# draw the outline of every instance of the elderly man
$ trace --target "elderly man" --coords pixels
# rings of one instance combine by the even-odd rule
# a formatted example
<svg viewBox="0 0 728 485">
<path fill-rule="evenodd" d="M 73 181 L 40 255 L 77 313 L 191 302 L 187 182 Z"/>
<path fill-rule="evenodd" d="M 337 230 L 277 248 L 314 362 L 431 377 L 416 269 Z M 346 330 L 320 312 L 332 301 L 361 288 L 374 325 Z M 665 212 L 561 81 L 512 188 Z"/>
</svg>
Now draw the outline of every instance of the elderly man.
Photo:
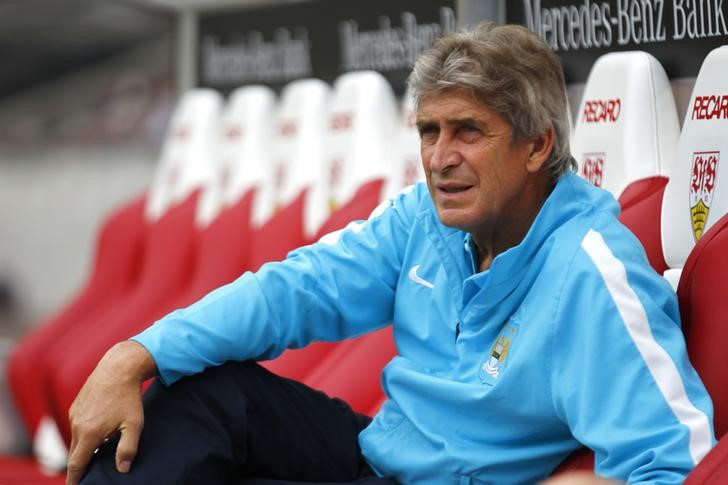
<svg viewBox="0 0 728 485">
<path fill-rule="evenodd" d="M 100 448 L 85 483 L 224 483 L 243 477 L 317 481 L 371 481 L 415 483 L 531 483 L 547 477 L 570 452 L 583 445 L 595 450 L 597 474 L 630 482 L 679 483 L 714 444 L 711 402 L 686 355 L 675 296 L 667 283 L 652 271 L 636 238 L 616 219 L 619 209 L 613 197 L 576 176 L 568 142 L 567 109 L 560 61 L 539 38 L 522 27 L 484 24 L 474 30 L 446 35 L 419 58 L 409 81 L 415 97 L 423 163 L 427 179 L 379 207 L 369 219 L 242 277 L 184 310 L 175 311 L 129 342 L 120 343 L 106 354 L 78 396 L 70 412 L 74 433 L 69 463 L 68 483 L 76 483 L 103 439 L 121 433 Z M 399 354 L 384 368 L 383 385 L 388 399 L 372 421 L 351 411 L 344 403 L 263 370 L 255 362 L 316 340 L 340 340 L 380 328 L 392 322 Z M 149 389 L 142 411 L 141 381 L 155 374 L 161 383 Z"/>
</svg>

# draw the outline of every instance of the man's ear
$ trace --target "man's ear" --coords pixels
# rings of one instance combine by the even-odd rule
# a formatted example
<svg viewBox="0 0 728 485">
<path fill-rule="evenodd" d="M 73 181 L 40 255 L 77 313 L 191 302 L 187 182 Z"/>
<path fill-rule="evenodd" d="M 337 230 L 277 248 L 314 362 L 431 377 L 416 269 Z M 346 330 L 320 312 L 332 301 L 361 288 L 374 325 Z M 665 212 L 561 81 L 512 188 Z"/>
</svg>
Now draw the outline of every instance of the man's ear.
<svg viewBox="0 0 728 485">
<path fill-rule="evenodd" d="M 539 171 L 553 150 L 554 140 L 554 129 L 552 125 L 549 125 L 548 129 L 542 134 L 535 138 L 531 139 L 530 148 L 526 165 L 526 170 L 531 173 L 535 173 Z"/>
</svg>

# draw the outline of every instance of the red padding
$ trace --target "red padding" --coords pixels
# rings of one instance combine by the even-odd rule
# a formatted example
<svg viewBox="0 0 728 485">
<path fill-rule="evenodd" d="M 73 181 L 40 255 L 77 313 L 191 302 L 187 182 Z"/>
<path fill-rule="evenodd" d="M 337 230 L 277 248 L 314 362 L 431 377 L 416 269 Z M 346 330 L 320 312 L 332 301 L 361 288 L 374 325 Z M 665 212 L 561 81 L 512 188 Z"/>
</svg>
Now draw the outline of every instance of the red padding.
<svg viewBox="0 0 728 485">
<path fill-rule="evenodd" d="M 273 215 L 268 221 L 255 231 L 251 242 L 250 269 L 255 272 L 265 263 L 273 261 L 279 261 L 285 258 L 288 252 L 307 243 L 304 233 L 303 223 L 304 205 L 307 191 L 302 191 L 296 199 Z"/>
<path fill-rule="evenodd" d="M 317 241 L 322 237 L 327 234 L 343 228 L 349 223 L 356 220 L 367 219 L 371 213 L 377 206 L 381 200 L 384 181 L 383 179 L 376 179 L 362 185 L 351 199 L 334 212 L 319 229 L 312 241 Z"/>
<path fill-rule="evenodd" d="M 260 362 L 263 366 L 280 375 L 298 380 L 310 384 L 308 378 L 329 355 L 343 343 L 315 343 L 301 349 L 288 350 L 276 359 L 272 361 Z M 379 179 L 363 185 L 359 188 L 352 199 L 332 214 L 322 226 L 312 241 L 301 242 L 303 244 L 310 243 L 317 240 L 324 235 L 344 227 L 351 221 L 367 218 L 380 201 L 383 181 Z M 253 267 L 266 261 L 259 255 L 254 258 Z M 281 260 L 286 254 L 273 255 L 270 251 L 266 251 L 266 257 L 276 257 Z M 255 246 L 262 249 L 263 241 L 257 234 Z M 294 232 L 299 230 L 298 226 L 291 226 L 295 228 Z M 303 235 L 303 229 L 301 225 L 300 230 Z M 268 228 L 265 233 L 270 233 Z M 302 215 L 302 203 L 300 209 Z M 286 214 L 286 218 L 291 216 Z"/>
<path fill-rule="evenodd" d="M 31 458 L 25 457 L 14 457 L 6 456 L 0 458 L 0 484 L 5 485 L 61 485 L 65 483 L 65 474 L 59 474 L 50 476 L 42 472 L 40 467 L 36 461 Z"/>
<path fill-rule="evenodd" d="M 721 439 L 718 443 L 688 476 L 683 485 L 723 485 L 728 483 L 728 439 Z"/>
<path fill-rule="evenodd" d="M 625 190 L 619 200 L 622 210 L 619 220 L 630 229 L 641 242 L 645 250 L 650 264 L 659 274 L 663 274 L 667 267 L 663 252 L 661 238 L 661 212 L 663 195 L 667 181 L 666 177 L 654 177 L 635 182 L 629 186 Z"/>
<path fill-rule="evenodd" d="M 728 430 L 728 375 L 726 364 L 726 352 L 728 348 L 728 290 L 726 284 L 726 277 L 728 270 L 728 215 L 724 215 L 720 220 L 704 233 L 688 257 L 682 272 L 677 291 L 683 326 L 691 362 L 701 377 L 713 401 L 715 416 L 715 435 L 720 439 Z"/>
<path fill-rule="evenodd" d="M 628 185 L 620 195 L 618 201 L 623 210 L 628 209 L 633 205 L 647 198 L 657 192 L 663 191 L 669 179 L 664 176 L 656 176 L 638 180 Z"/>
<path fill-rule="evenodd" d="M 108 216 L 104 223 L 98 236 L 92 272 L 85 285 L 72 300 L 53 316 L 40 325 L 17 345 L 10 357 L 8 374 L 10 388 L 30 436 L 35 434 L 42 416 L 50 414 L 49 406 L 42 396 L 45 377 L 44 367 L 40 363 L 60 337 L 82 322 L 84 317 L 108 304 L 129 289 L 136 280 L 139 272 L 145 230 L 144 213 L 145 198 L 141 195 Z"/>
<path fill-rule="evenodd" d="M 194 263 L 198 232 L 194 224 L 194 220 L 199 192 L 195 192 L 178 205 L 171 208 L 150 227 L 145 242 L 141 273 L 138 282 L 130 293 L 110 307 L 104 315 L 97 315 L 93 321 L 86 319 L 80 327 L 65 335 L 53 347 L 46 362 L 48 370 L 47 394 L 53 405 L 54 417 L 65 439 L 70 443 L 70 431 L 67 418 L 69 407 L 84 382 L 105 352 L 115 343 L 129 338 L 172 309 L 171 304 L 189 284 Z"/>
<path fill-rule="evenodd" d="M 211 291 L 222 285 L 230 282 L 242 274 L 250 265 L 250 248 L 253 235 L 251 228 L 251 212 L 256 190 L 250 190 L 234 204 L 222 211 L 215 218 L 199 235 L 198 249 L 194 264 L 192 280 L 181 301 L 176 307 L 187 306 Z"/>
<path fill-rule="evenodd" d="M 582 471 L 594 471 L 595 458 L 593 451 L 586 448 L 580 448 L 571 453 L 554 471 L 551 476 L 554 476 L 569 472 Z"/>
<path fill-rule="evenodd" d="M 376 332 L 362 336 L 353 341 L 345 342 L 323 362 L 317 367 L 315 371 L 306 381 L 310 386 L 326 393 L 330 396 L 344 399 L 356 412 L 367 413 L 384 398 L 381 386 L 381 374 L 384 367 L 397 353 L 391 326 L 389 326 Z"/>
</svg>

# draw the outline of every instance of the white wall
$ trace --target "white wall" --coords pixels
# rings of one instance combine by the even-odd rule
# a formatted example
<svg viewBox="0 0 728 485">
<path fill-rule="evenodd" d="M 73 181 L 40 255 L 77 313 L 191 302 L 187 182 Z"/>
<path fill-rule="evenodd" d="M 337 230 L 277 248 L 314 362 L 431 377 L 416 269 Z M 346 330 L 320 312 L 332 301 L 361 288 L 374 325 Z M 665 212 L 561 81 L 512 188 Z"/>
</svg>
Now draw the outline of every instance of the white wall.
<svg viewBox="0 0 728 485">
<path fill-rule="evenodd" d="M 112 209 L 145 189 L 151 180 L 162 138 L 173 103 L 173 52 L 171 39 L 163 39 L 143 46 L 137 50 L 0 103 L 0 201 L 0 284 L 9 288 L 14 306 L 9 311 L 0 309 L 0 336 L 16 336 L 27 328 L 40 322 L 67 301 L 80 287 L 90 270 L 96 235 L 102 221 Z"/>
</svg>

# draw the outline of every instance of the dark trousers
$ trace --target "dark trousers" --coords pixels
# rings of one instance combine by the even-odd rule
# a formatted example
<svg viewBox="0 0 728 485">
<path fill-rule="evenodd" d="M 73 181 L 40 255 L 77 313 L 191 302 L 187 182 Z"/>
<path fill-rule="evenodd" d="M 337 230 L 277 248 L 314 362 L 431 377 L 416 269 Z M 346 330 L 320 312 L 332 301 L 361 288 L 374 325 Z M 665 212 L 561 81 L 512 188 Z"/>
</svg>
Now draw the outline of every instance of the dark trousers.
<svg viewBox="0 0 728 485">
<path fill-rule="evenodd" d="M 114 458 L 117 439 L 111 439 L 98 450 L 81 484 L 133 484 L 137 485 L 194 484 L 277 484 L 295 482 L 322 482 L 395 484 L 391 480 L 377 478 L 362 457 L 358 442 L 358 434 L 369 422 L 370 418 L 356 413 L 343 401 L 331 398 L 298 382 L 276 376 L 253 362 L 231 362 L 184 379 L 167 388 L 155 382 L 144 395 L 145 421 L 137 456 L 128 475 L 115 471 Z"/>
</svg>

